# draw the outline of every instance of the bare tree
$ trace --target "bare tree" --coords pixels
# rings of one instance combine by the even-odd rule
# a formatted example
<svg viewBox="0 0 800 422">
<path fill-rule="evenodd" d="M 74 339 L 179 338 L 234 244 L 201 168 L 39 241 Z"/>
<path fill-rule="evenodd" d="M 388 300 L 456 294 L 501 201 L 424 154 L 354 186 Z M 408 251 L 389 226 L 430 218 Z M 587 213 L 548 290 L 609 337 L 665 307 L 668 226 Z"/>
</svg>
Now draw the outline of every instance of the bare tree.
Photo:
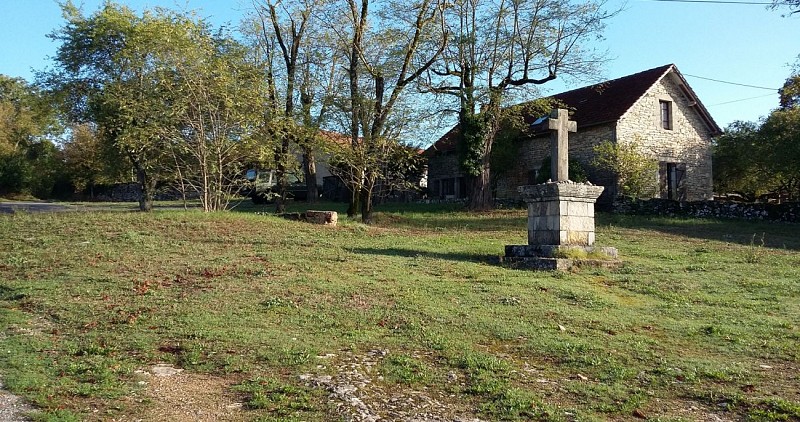
<svg viewBox="0 0 800 422">
<path fill-rule="evenodd" d="M 380 169 L 381 157 L 394 151 L 389 145 L 397 142 L 398 134 L 394 125 L 390 124 L 393 112 L 400 102 L 403 91 L 429 69 L 444 49 L 444 39 L 439 32 L 444 5 L 437 0 L 399 1 L 387 1 L 370 11 L 370 0 L 348 0 L 341 15 L 346 17 L 346 29 L 335 31 L 345 58 L 349 94 L 345 110 L 348 114 L 351 153 L 347 155 L 350 178 L 346 180 L 353 195 L 347 215 L 354 216 L 359 207 L 363 223 L 372 223 L 373 195 L 382 173 Z"/>
<path fill-rule="evenodd" d="M 300 48 L 303 43 L 310 16 L 317 2 L 313 0 L 291 2 L 287 5 L 279 0 L 266 0 L 263 4 L 253 3 L 260 21 L 260 28 L 266 46 L 270 44 L 267 40 L 274 37 L 285 72 L 285 86 L 281 130 L 272 131 L 273 136 L 280 138 L 275 151 L 275 158 L 278 193 L 276 204 L 276 212 L 284 212 L 288 188 L 287 164 L 290 160 L 290 149 L 292 138 L 297 137 L 297 130 L 293 127 L 295 106 L 295 89 L 300 52 Z"/>
<path fill-rule="evenodd" d="M 270 114 L 270 135 L 279 139 L 275 152 L 275 161 L 279 192 L 276 210 L 280 212 L 284 211 L 288 182 L 287 175 L 296 159 L 294 148 L 299 149 L 302 157 L 302 169 L 310 202 L 315 202 L 319 195 L 317 187 L 316 159 L 319 137 L 319 129 L 323 124 L 331 104 L 330 97 L 335 77 L 336 57 L 332 55 L 329 37 L 318 15 L 328 0 L 266 0 L 261 3 L 254 0 L 255 17 L 259 42 L 273 71 L 269 72 L 276 107 Z"/>
<path fill-rule="evenodd" d="M 503 118 L 504 107 L 517 91 L 547 83 L 560 75 L 584 76 L 593 74 L 603 62 L 603 54 L 585 47 L 588 41 L 600 37 L 605 22 L 617 12 L 603 11 L 603 3 L 592 0 L 578 3 L 559 0 L 456 0 L 445 14 L 445 30 L 451 40 L 440 61 L 428 73 L 423 85 L 428 92 L 453 96 L 457 103 L 462 149 L 461 166 L 471 178 L 471 191 L 468 206 L 472 211 L 492 208 L 491 175 L 491 159 L 492 149 Z"/>
</svg>

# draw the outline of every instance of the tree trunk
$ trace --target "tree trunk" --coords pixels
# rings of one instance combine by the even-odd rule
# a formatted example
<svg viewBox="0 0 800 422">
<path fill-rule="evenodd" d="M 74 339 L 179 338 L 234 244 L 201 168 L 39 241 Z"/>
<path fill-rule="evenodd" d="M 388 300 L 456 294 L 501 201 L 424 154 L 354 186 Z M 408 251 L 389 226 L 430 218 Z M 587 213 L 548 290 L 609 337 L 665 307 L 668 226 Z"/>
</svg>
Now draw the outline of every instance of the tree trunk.
<svg viewBox="0 0 800 422">
<path fill-rule="evenodd" d="M 350 188 L 351 198 L 348 206 L 347 213 L 348 218 L 355 218 L 358 212 L 361 207 L 361 193 L 359 190 Z"/>
<path fill-rule="evenodd" d="M 361 217 L 362 223 L 369 225 L 373 224 L 373 213 L 372 190 L 372 186 L 374 183 L 367 182 L 362 189 L 361 194 Z"/>
<path fill-rule="evenodd" d="M 472 211 L 485 211 L 493 208 L 493 199 L 491 189 L 491 169 L 489 165 L 484 165 L 479 174 L 472 179 L 471 184 L 471 192 L 468 204 L 468 209 Z"/>
<path fill-rule="evenodd" d="M 147 212 L 152 211 L 154 194 L 156 185 L 156 180 L 151 178 L 143 168 L 140 167 L 136 169 L 137 179 L 141 188 L 141 194 L 139 200 L 139 210 Z"/>
<path fill-rule="evenodd" d="M 286 200 L 288 188 L 288 184 L 285 159 L 286 161 L 289 149 L 289 141 L 285 136 L 281 144 L 276 150 L 276 174 L 278 191 L 278 195 L 276 201 L 276 213 L 284 213 L 286 210 Z"/>
<path fill-rule="evenodd" d="M 473 178 L 472 183 L 471 195 L 468 204 L 468 209 L 472 211 L 483 211 L 492 209 L 494 205 L 491 184 L 491 158 L 493 145 L 499 129 L 500 123 L 500 97 L 497 93 L 493 93 L 488 104 L 482 112 L 482 117 L 484 120 L 483 132 L 481 135 L 483 146 L 483 150 L 477 175 Z"/>
<path fill-rule="evenodd" d="M 313 149 L 309 146 L 303 146 L 303 168 L 307 191 L 307 202 L 313 204 L 318 202 L 319 194 L 317 186 L 317 178 L 315 158 Z"/>
</svg>

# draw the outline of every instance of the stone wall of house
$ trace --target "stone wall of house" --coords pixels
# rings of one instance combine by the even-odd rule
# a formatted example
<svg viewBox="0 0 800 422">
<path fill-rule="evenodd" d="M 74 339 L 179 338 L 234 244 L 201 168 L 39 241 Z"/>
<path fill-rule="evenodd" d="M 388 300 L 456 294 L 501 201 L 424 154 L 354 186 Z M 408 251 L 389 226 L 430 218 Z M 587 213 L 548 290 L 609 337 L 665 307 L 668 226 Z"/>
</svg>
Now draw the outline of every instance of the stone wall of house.
<svg viewBox="0 0 800 422">
<path fill-rule="evenodd" d="M 428 157 L 427 189 L 430 193 L 429 197 L 433 199 L 456 199 L 465 195 L 461 192 L 458 192 L 450 198 L 442 198 L 436 195 L 435 189 L 438 189 L 443 181 L 449 179 L 455 179 L 454 184 L 456 189 L 460 188 L 457 180 L 464 177 L 464 173 L 462 172 L 460 167 L 458 153 L 454 151 L 449 152 L 436 153 Z"/>
<path fill-rule="evenodd" d="M 503 176 L 497 181 L 497 199 L 508 200 L 518 198 L 517 187 L 533 183 L 545 158 L 550 155 L 550 139 L 549 134 L 522 141 L 517 152 L 518 159 L 513 168 L 503 172 Z M 584 128 L 579 128 L 577 132 L 569 134 L 569 155 L 570 161 L 576 161 L 583 167 L 592 183 L 600 185 L 613 185 L 613 179 L 609 174 L 598 172 L 591 164 L 594 155 L 593 148 L 604 141 L 614 140 L 614 128 L 612 124 Z"/>
<path fill-rule="evenodd" d="M 449 177 L 456 177 L 461 175 L 460 167 L 457 153 L 453 152 L 448 152 L 444 153 L 437 153 L 429 158 L 428 163 L 428 185 L 431 181 Z"/>
<path fill-rule="evenodd" d="M 618 142 L 626 142 L 635 141 L 640 142 L 643 151 L 662 162 L 679 163 L 686 163 L 686 172 L 685 176 L 687 200 L 692 201 L 712 199 L 713 193 L 711 154 L 711 132 L 694 108 L 693 103 L 684 93 L 678 83 L 678 77 L 672 74 L 668 74 L 627 111 L 617 123 L 616 132 Z M 662 128 L 659 101 L 671 101 L 672 129 Z"/>
</svg>

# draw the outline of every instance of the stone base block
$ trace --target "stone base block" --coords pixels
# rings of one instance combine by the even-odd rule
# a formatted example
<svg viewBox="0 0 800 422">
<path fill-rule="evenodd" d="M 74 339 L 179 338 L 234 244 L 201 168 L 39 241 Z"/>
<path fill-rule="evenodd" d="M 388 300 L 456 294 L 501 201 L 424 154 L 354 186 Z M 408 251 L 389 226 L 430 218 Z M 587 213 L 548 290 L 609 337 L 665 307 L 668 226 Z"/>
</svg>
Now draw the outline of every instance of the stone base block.
<svg viewBox="0 0 800 422">
<path fill-rule="evenodd" d="M 338 221 L 338 213 L 334 211 L 321 211 L 309 210 L 304 213 L 280 213 L 276 215 L 285 219 L 295 221 L 301 221 L 315 224 L 336 226 Z"/>
<path fill-rule="evenodd" d="M 584 256 L 588 258 L 595 257 L 598 259 L 618 259 L 618 250 L 613 247 L 581 246 L 576 245 L 505 245 L 505 257 L 516 257 L 563 258 L 571 258 L 583 259 Z"/>
<path fill-rule="evenodd" d="M 566 270 L 570 270 L 574 268 L 590 267 L 595 268 L 617 268 L 621 265 L 621 261 L 617 260 L 576 259 L 560 258 L 528 257 L 500 257 L 500 261 L 501 265 L 511 268 L 517 269 L 538 270 L 543 271 Z"/>
<path fill-rule="evenodd" d="M 500 257 L 500 264 L 512 268 L 538 270 L 567 270 L 577 267 L 616 268 L 621 265 L 617 249 L 612 247 L 572 246 L 558 245 L 505 245 L 505 256 Z"/>
<path fill-rule="evenodd" d="M 338 221 L 338 213 L 334 211 L 324 211 L 308 210 L 305 214 L 306 221 L 310 223 L 316 224 L 336 226 Z"/>
</svg>

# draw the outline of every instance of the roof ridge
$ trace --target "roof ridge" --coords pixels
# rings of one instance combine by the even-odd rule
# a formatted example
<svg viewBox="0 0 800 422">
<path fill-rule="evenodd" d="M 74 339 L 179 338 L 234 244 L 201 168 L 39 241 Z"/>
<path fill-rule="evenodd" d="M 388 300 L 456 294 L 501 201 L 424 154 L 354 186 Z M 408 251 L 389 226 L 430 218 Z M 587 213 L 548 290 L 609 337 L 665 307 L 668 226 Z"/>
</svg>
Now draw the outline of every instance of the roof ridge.
<svg viewBox="0 0 800 422">
<path fill-rule="evenodd" d="M 569 93 L 586 89 L 605 84 L 611 84 L 619 81 L 625 79 L 633 79 L 639 77 L 644 74 L 650 73 L 660 69 L 664 69 L 659 78 L 660 79 L 670 68 L 677 67 L 673 64 L 668 64 L 645 70 L 632 74 L 626 75 L 596 83 L 577 88 L 547 96 L 541 98 L 548 98 Z"/>
</svg>

